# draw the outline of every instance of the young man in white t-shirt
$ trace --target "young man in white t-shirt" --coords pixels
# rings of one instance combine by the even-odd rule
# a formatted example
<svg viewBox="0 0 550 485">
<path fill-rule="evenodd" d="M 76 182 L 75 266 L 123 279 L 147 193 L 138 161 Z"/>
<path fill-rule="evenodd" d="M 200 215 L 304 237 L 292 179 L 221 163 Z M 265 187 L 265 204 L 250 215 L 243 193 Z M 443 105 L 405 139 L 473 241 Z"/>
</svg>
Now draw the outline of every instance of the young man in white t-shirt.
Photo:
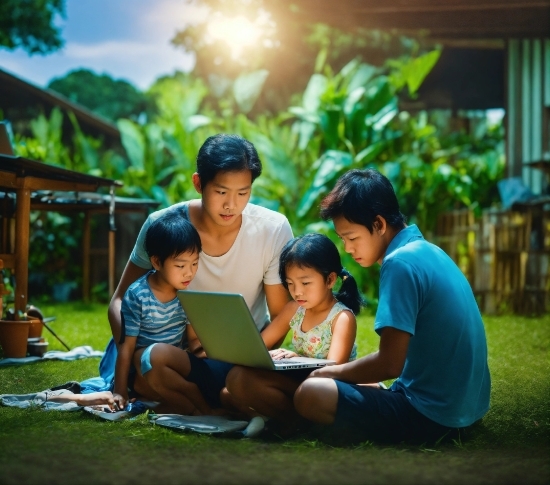
<svg viewBox="0 0 550 485">
<path fill-rule="evenodd" d="M 263 329 L 282 309 L 289 297 L 278 276 L 278 259 L 283 246 L 293 237 L 291 228 L 286 217 L 279 213 L 249 203 L 253 181 L 261 172 L 261 164 L 254 146 L 246 140 L 236 135 L 219 134 L 208 138 L 200 149 L 197 158 L 197 171 L 193 176 L 193 184 L 202 198 L 176 204 L 184 209 L 190 221 L 200 234 L 202 245 L 198 271 L 188 289 L 239 293 L 243 294 L 259 329 Z M 200 343 L 192 329 L 188 327 L 188 352 L 181 351 L 181 361 L 177 368 L 170 367 L 163 358 L 164 353 L 161 345 L 151 356 L 152 370 L 148 372 L 147 383 L 137 371 L 133 386 L 135 391 L 143 397 L 163 402 L 166 406 L 163 412 L 179 408 L 177 394 L 184 379 L 195 382 L 212 408 L 220 406 L 219 394 L 230 366 L 206 359 Z M 108 316 L 115 342 L 120 342 L 124 337 L 120 314 L 121 299 L 130 284 L 150 269 L 150 263 L 143 246 L 145 234 L 149 226 L 164 210 L 152 213 L 144 224 L 109 307 Z M 184 414 L 199 414 L 198 410 L 192 409 Z"/>
</svg>

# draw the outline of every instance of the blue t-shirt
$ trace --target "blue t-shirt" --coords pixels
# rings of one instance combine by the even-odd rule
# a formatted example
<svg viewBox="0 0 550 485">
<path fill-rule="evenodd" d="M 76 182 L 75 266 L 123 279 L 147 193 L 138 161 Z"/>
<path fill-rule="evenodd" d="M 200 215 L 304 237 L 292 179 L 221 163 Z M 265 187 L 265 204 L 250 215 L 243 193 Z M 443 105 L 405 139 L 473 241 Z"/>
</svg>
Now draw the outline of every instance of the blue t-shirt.
<svg viewBox="0 0 550 485">
<path fill-rule="evenodd" d="M 183 335 L 188 321 L 186 316 L 177 297 L 170 302 L 162 303 L 155 297 L 148 283 L 148 276 L 155 271 L 150 271 L 131 284 L 124 296 L 121 306 L 121 313 L 124 320 L 125 334 L 129 336 L 137 336 L 136 349 L 147 347 L 154 343 L 164 343 L 181 347 Z"/>
<path fill-rule="evenodd" d="M 489 408 L 490 390 L 490 376 L 487 361 L 487 346 L 483 322 L 471 288 L 463 273 L 443 250 L 425 240 L 416 225 L 411 225 L 400 231 L 391 242 L 382 263 L 380 277 L 379 304 L 375 320 L 375 330 L 379 334 L 384 327 L 393 327 L 411 334 L 406 360 L 402 373 L 392 385 L 392 389 L 403 389 L 412 406 L 425 416 L 442 425 L 455 428 L 467 426 L 484 416 Z"/>
</svg>

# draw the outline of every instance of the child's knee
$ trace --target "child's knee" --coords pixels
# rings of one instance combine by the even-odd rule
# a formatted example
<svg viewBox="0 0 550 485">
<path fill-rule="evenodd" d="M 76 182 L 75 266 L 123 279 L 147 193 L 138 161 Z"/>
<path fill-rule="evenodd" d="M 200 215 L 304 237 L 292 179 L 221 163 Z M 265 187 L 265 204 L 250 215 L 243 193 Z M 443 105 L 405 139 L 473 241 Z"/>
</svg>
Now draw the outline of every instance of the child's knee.
<svg viewBox="0 0 550 485">
<path fill-rule="evenodd" d="M 250 387 L 250 382 L 248 369 L 244 367 L 238 366 L 234 366 L 231 370 L 227 376 L 226 381 L 226 389 L 231 395 L 238 396 L 245 390 Z"/>
</svg>

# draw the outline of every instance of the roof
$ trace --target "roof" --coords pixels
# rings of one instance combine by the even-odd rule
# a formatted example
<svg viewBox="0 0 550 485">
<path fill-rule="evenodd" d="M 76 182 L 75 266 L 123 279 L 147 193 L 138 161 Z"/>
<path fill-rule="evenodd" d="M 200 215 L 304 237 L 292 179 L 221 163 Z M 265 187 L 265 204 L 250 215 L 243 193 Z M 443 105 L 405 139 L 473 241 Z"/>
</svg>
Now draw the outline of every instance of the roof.
<svg viewBox="0 0 550 485">
<path fill-rule="evenodd" d="M 66 169 L 45 163 L 10 155 L 0 154 L 0 187 L 14 190 L 21 187 L 22 183 L 30 190 L 37 190 L 90 191 L 94 191 L 101 187 L 122 186 L 122 182 L 114 180 L 90 175 Z M 26 182 L 21 182 L 25 178 L 30 181 Z"/>
<path fill-rule="evenodd" d="M 523 38 L 548 37 L 550 32 L 550 0 L 337 0 L 296 0 L 292 2 L 282 2 L 278 0 L 265 0 L 266 8 L 279 18 L 279 24 L 284 25 L 280 18 L 289 17 L 292 8 L 298 18 L 302 17 L 304 22 L 321 22 L 344 29 L 362 28 L 375 29 L 398 29 L 404 31 L 428 30 L 430 37 L 444 39 Z"/>
<path fill-rule="evenodd" d="M 111 196 L 107 194 L 100 194 L 93 192 L 68 192 L 42 191 L 31 192 L 31 210 L 71 211 L 75 210 L 80 211 L 85 210 L 95 212 L 108 212 L 111 202 Z M 156 208 L 160 205 L 159 201 L 152 199 L 146 199 L 114 196 L 115 213 L 124 212 L 138 212 Z M 0 193 L 0 201 L 7 197 L 15 204 L 15 194 L 11 193 Z"/>
<path fill-rule="evenodd" d="M 109 144 L 120 144 L 120 133 L 116 125 L 110 121 L 92 112 L 83 106 L 70 101 L 62 95 L 48 89 L 41 88 L 0 68 L 0 108 L 4 112 L 4 116 L 9 119 L 14 117 L 13 113 L 29 113 L 29 108 L 38 108 L 38 112 L 42 111 L 48 112 L 55 107 L 59 107 L 64 111 L 74 113 L 80 127 L 84 133 L 98 138 L 102 138 Z M 30 119 L 37 113 L 31 113 Z M 72 127 L 69 122 L 69 128 L 72 132 Z"/>
</svg>

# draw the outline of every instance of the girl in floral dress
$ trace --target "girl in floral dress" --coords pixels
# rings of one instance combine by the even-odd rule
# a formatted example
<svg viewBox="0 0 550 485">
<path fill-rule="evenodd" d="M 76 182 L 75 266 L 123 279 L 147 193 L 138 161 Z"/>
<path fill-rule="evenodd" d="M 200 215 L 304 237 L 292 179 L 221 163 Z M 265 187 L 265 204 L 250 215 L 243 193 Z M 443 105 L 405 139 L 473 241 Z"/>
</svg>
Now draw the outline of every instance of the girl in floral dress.
<svg viewBox="0 0 550 485">
<path fill-rule="evenodd" d="M 288 290 L 293 300 L 288 303 L 281 312 L 261 334 L 268 349 L 272 349 L 280 344 L 291 329 L 293 350 L 280 348 L 269 351 L 275 360 L 299 356 L 328 359 L 340 364 L 356 358 L 356 322 L 355 315 L 359 312 L 363 302 L 353 276 L 342 267 L 340 256 L 334 243 L 326 236 L 319 234 L 309 234 L 290 240 L 282 251 L 279 263 L 279 272 L 282 283 Z M 274 371 L 235 366 L 228 375 L 226 392 L 230 394 L 233 402 L 239 402 L 239 408 L 248 410 L 250 415 L 260 415 L 271 419 L 269 426 L 273 428 L 274 422 L 280 435 L 288 434 L 295 429 L 299 419 L 293 405 L 293 395 L 300 384 L 313 369 Z M 338 292 L 334 293 L 333 288 L 340 278 L 341 285 Z"/>
</svg>

